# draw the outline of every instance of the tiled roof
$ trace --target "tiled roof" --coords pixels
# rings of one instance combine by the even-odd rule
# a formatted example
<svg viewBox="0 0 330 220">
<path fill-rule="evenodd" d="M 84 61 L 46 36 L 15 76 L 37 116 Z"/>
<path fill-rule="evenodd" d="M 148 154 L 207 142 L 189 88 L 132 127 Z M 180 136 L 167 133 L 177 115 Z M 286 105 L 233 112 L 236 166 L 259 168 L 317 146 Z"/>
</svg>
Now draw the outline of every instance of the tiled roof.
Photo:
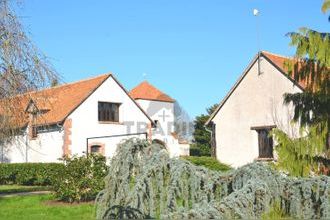
<svg viewBox="0 0 330 220">
<path fill-rule="evenodd" d="M 261 53 L 270 60 L 281 70 L 286 74 L 293 80 L 297 83 L 303 88 L 306 88 L 306 83 L 302 81 L 297 82 L 297 80 L 294 79 L 294 72 L 293 70 L 290 74 L 288 71 L 288 66 L 286 66 L 290 63 L 292 65 L 297 64 L 298 62 L 298 68 L 302 66 L 299 64 L 298 60 L 297 60 L 292 57 L 287 57 L 280 55 L 274 54 L 266 51 L 262 51 Z"/>
<path fill-rule="evenodd" d="M 171 102 L 175 102 L 175 100 L 161 91 L 156 88 L 148 82 L 146 81 L 144 81 L 130 91 L 129 93 L 132 98 L 137 99 L 152 100 L 156 101 Z"/>
<path fill-rule="evenodd" d="M 209 124 L 213 119 L 225 103 L 247 74 L 254 63 L 258 61 L 259 54 L 262 57 L 264 57 L 270 61 L 275 68 L 279 69 L 282 74 L 283 74 L 296 85 L 302 89 L 303 91 L 306 87 L 306 83 L 303 81 L 296 82 L 298 81 L 294 79 L 294 72 L 293 70 L 290 74 L 287 66 L 290 62 L 290 64 L 294 65 L 298 63 L 298 71 L 301 66 L 299 60 L 296 59 L 292 57 L 287 57 L 280 55 L 275 54 L 265 51 L 261 51 L 261 53 L 258 53 L 250 63 L 249 66 L 245 69 L 243 73 L 231 89 L 223 99 L 220 103 L 216 109 L 211 115 L 205 124 L 205 125 L 209 125 Z"/>
<path fill-rule="evenodd" d="M 29 104 L 29 103 L 33 102 L 38 109 L 40 113 L 37 118 L 35 124 L 38 125 L 44 125 L 60 123 L 99 87 L 111 74 L 106 74 L 93 78 L 50 88 L 35 92 L 26 93 L 7 100 L 0 100 L 0 113 L 5 111 L 1 107 L 7 104 L 2 104 L 7 102 L 15 103 L 15 111 L 10 110 L 12 121 L 17 127 L 23 127 L 29 123 L 29 115 L 25 111 Z"/>
</svg>

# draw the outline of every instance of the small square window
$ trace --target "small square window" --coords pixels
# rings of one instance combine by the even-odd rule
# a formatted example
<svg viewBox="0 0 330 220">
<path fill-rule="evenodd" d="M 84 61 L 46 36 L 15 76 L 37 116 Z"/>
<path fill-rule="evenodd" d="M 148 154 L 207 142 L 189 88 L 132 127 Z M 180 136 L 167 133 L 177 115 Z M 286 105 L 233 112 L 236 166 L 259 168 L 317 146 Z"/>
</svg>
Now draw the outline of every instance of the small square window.
<svg viewBox="0 0 330 220">
<path fill-rule="evenodd" d="M 37 126 L 32 126 L 31 129 L 31 138 L 34 138 L 32 139 L 37 138 L 38 134 L 38 131 Z"/>
<path fill-rule="evenodd" d="M 91 148 L 91 153 L 100 153 L 101 151 L 101 146 L 99 145 L 92 145 Z"/>
<path fill-rule="evenodd" d="M 101 102 L 98 102 L 98 119 L 99 121 L 110 122 L 119 122 L 119 111 L 120 103 Z"/>
</svg>

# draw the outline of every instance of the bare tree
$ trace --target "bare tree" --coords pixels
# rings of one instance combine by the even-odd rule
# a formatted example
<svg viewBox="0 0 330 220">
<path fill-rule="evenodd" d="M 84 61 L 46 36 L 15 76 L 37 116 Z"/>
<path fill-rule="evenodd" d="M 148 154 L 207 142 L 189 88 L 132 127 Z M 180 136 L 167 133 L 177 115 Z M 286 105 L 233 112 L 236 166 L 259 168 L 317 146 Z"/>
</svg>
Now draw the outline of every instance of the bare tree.
<svg viewBox="0 0 330 220">
<path fill-rule="evenodd" d="M 20 123 L 26 116 L 22 110 L 24 110 L 29 94 L 28 92 L 35 91 L 50 86 L 52 82 L 58 80 L 58 75 L 48 61 L 47 57 L 39 51 L 37 47 L 33 44 L 27 35 L 20 21 L 19 17 L 15 14 L 14 7 L 17 2 L 14 0 L 0 0 L 0 142 L 5 140 L 7 138 L 13 136 L 19 132 L 19 127 Z"/>
</svg>

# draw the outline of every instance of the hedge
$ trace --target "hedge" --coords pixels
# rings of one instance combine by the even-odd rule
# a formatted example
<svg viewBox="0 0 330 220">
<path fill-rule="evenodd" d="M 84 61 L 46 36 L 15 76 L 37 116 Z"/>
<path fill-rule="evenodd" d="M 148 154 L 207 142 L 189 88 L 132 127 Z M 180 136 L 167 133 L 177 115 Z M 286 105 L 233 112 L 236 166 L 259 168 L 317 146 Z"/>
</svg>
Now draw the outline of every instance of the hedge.
<svg viewBox="0 0 330 220">
<path fill-rule="evenodd" d="M 231 166 L 221 163 L 217 160 L 215 158 L 202 156 L 203 157 L 189 156 L 182 157 L 182 158 L 198 166 L 203 166 L 208 168 L 212 170 L 221 171 L 227 171 L 233 168 L 229 167 Z"/>
<path fill-rule="evenodd" d="M 12 184 L 36 186 L 47 186 L 52 184 L 57 174 L 64 170 L 64 164 L 60 163 L 16 163 L 10 164 L 6 163 L 2 163 L 0 166 L 0 184 Z"/>
</svg>

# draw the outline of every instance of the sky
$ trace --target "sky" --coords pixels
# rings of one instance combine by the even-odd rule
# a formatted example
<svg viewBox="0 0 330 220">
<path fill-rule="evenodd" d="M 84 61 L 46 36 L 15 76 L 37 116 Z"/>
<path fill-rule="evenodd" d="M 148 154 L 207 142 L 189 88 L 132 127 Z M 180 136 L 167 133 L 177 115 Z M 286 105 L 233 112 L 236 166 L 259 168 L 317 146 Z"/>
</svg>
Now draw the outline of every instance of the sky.
<svg viewBox="0 0 330 220">
<path fill-rule="evenodd" d="M 222 100 L 259 49 L 279 54 L 288 55 L 294 55 L 294 48 L 289 46 L 290 39 L 284 35 L 289 32 L 296 31 L 301 27 L 308 27 L 319 31 L 328 32 L 330 23 L 325 15 L 321 11 L 322 0 L 240 0 L 236 1 L 214 0 L 63 0 L 51 1 L 35 0 L 23 0 L 17 11 L 32 40 L 42 52 L 48 56 L 50 61 L 62 78 L 63 82 L 72 82 L 110 72 L 129 90 L 145 79 L 178 101 L 191 117 L 204 113 L 206 108 Z M 259 17 L 252 16 L 255 8 L 259 10 Z"/>
</svg>

